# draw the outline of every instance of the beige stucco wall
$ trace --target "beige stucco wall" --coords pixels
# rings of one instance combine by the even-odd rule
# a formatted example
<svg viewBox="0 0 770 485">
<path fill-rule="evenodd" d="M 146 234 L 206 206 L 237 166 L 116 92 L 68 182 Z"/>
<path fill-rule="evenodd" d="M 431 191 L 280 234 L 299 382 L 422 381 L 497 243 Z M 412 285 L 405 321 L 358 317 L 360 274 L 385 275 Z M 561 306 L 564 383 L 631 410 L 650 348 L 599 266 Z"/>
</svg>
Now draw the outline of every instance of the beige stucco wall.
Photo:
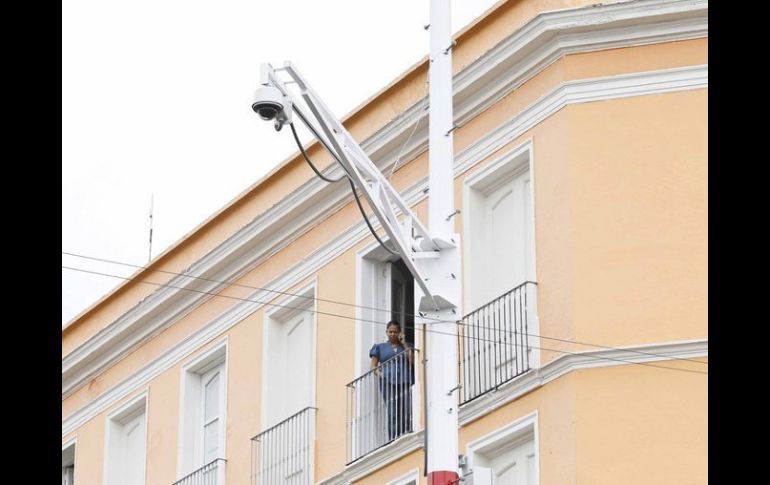
<svg viewBox="0 0 770 485">
<path fill-rule="evenodd" d="M 623 483 L 630 485 L 654 484 L 667 485 L 692 485 L 708 483 L 708 375 L 634 365 L 586 370 L 575 373 L 577 410 L 576 419 L 577 438 L 576 483 L 598 485 Z M 654 364 L 683 369 L 708 368 L 696 364 L 667 361 Z"/>
<path fill-rule="evenodd" d="M 707 337 L 707 304 L 707 94 L 705 89 L 569 106 L 566 111 L 570 128 L 570 178 L 575 189 L 570 194 L 571 218 L 575 339 L 613 346 Z"/>
<path fill-rule="evenodd" d="M 707 281 L 707 91 L 700 90 L 569 105 L 481 162 L 455 181 L 456 205 L 462 206 L 463 180 L 529 138 L 533 143 L 533 174 L 538 304 L 542 335 L 609 345 L 623 345 L 707 337 L 706 315 Z M 681 408 L 691 401 L 696 409 L 692 419 L 681 421 L 682 442 L 659 438 L 670 414 L 651 415 L 654 432 L 638 433 L 636 444 L 667 442 L 649 457 L 662 460 L 664 451 L 678 452 L 685 441 L 705 436 L 705 387 L 684 379 L 679 393 L 679 375 L 654 377 L 662 373 L 689 375 L 665 370 L 647 372 L 627 367 L 589 370 L 565 376 L 461 429 L 460 447 L 511 420 L 537 409 L 539 414 L 541 484 L 592 483 L 604 460 L 631 461 L 614 465 L 617 477 L 631 476 L 644 463 L 628 448 L 605 446 L 588 431 L 598 426 L 597 435 L 617 440 L 616 430 L 639 431 L 635 413 L 623 415 L 623 406 L 648 404 Z M 454 133 L 457 154 L 563 81 L 707 63 L 707 39 L 566 55 Z M 354 378 L 355 330 L 351 320 L 318 313 L 316 364 L 317 440 L 314 475 L 319 479 L 337 473 L 345 465 L 345 384 Z M 262 326 L 266 309 L 260 309 L 228 330 L 227 465 L 229 484 L 249 483 L 250 438 L 261 430 Z M 153 263 L 152 269 L 181 271 L 313 175 L 299 158 L 289 161 Z M 211 298 L 61 402 L 64 418 L 161 356 L 238 302 L 228 298 Z M 171 484 L 176 477 L 181 366 L 226 335 L 220 335 L 149 383 L 147 483 Z M 262 287 L 361 219 L 352 202 L 244 276 L 237 283 Z M 508 2 L 492 17 L 464 32 L 455 51 L 455 70 L 467 64 L 537 12 L 590 2 Z M 424 94 L 424 68 L 419 67 L 348 118 L 349 129 L 359 140 L 374 131 Z M 63 332 L 63 356 L 122 314 L 149 292 L 144 284 L 127 284 Z M 318 298 L 354 303 L 356 252 L 371 242 L 370 237 L 331 261 L 296 288 L 315 282 Z M 101 483 L 105 416 L 119 403 L 77 428 L 76 472 L 89 483 Z M 423 465 L 419 451 L 357 483 L 381 483 Z M 394 173 L 394 186 L 404 189 L 428 172 L 426 152 Z M 354 318 L 354 308 L 318 301 L 316 310 Z M 544 349 L 586 350 L 573 344 L 541 340 Z M 622 384 L 600 407 L 588 390 L 606 394 L 616 384 Z M 705 448 L 696 446 L 685 458 L 698 468 Z M 251 291 L 231 286 L 221 294 L 237 298 L 246 298 Z M 670 458 L 660 470 L 661 478 L 679 472 Z M 145 271 L 140 277 L 161 283 L 170 277 Z M 330 161 L 315 145 L 310 154 L 324 165 Z M 617 413 L 603 428 L 602 406 Z M 563 354 L 543 349 L 541 359 L 544 363 Z M 414 208 L 420 218 L 428 220 L 425 200 Z M 463 227 L 461 214 L 454 220 L 458 231 Z"/>
<path fill-rule="evenodd" d="M 418 484 L 423 485 L 427 484 L 427 480 L 423 475 L 424 456 L 421 450 L 417 450 L 403 457 L 395 463 L 388 465 L 361 479 L 351 482 L 356 485 L 382 485 L 412 472 L 418 469 Z"/>
</svg>

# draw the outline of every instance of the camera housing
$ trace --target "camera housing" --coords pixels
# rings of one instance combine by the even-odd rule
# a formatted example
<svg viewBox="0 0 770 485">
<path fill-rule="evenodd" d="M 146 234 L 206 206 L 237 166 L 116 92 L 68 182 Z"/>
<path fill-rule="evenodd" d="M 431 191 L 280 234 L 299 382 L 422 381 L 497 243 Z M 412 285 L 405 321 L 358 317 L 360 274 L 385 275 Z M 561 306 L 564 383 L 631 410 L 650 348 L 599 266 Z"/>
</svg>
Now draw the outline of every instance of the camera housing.
<svg viewBox="0 0 770 485">
<path fill-rule="evenodd" d="M 262 86 L 256 90 L 252 104 L 252 108 L 262 119 L 267 121 L 274 120 L 274 126 L 276 131 L 280 131 L 283 125 L 291 122 L 292 104 L 289 98 L 283 95 L 281 91 L 275 87 L 271 86 Z"/>
<path fill-rule="evenodd" d="M 284 96 L 277 88 L 270 86 L 262 86 L 255 91 L 252 108 L 263 120 L 272 120 L 276 118 L 280 112 L 284 111 Z"/>
</svg>

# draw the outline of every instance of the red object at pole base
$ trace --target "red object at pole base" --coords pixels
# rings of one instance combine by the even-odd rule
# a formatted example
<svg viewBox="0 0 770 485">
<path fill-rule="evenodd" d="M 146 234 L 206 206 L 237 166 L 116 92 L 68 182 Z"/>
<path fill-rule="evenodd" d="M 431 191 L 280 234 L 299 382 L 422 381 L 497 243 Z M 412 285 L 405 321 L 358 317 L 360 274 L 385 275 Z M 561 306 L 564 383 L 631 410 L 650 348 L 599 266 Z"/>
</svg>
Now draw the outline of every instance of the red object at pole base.
<svg viewBox="0 0 770 485">
<path fill-rule="evenodd" d="M 458 473 L 451 471 L 434 471 L 428 473 L 428 485 L 459 485 L 459 477 Z"/>
</svg>

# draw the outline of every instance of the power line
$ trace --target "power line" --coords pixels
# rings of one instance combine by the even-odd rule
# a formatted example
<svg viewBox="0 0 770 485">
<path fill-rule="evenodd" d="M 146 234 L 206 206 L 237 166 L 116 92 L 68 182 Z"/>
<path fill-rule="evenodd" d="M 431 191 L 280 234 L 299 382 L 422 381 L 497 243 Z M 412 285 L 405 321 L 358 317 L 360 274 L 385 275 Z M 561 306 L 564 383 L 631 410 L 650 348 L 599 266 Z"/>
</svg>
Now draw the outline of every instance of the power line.
<svg viewBox="0 0 770 485">
<path fill-rule="evenodd" d="M 148 281 L 133 280 L 139 283 L 149 284 L 165 288 L 171 288 L 219 297 L 276 307 L 304 311 L 312 313 L 374 324 L 383 326 L 387 325 L 386 323 L 315 310 L 307 308 L 296 307 L 269 302 L 238 297 L 172 285 Z M 590 356 L 593 358 L 622 362 L 627 364 L 642 365 L 664 369 L 708 375 L 707 372 L 676 368 L 645 363 L 634 362 L 612 357 Z M 63 270 L 64 269 L 126 280 L 132 280 L 132 278 L 115 275 L 89 270 L 81 269 L 62 265 Z M 558 349 L 554 349 L 528 344 L 529 347 L 560 353 L 564 353 L 581 356 L 586 354 Z M 476 337 L 465 337 L 481 342 L 499 343 L 498 341 Z M 438 334 L 455 336 L 454 334 L 428 329 L 427 332 Z M 670 356 L 659 356 L 671 360 Z"/>
<path fill-rule="evenodd" d="M 426 78 L 426 88 L 424 96 L 424 100 L 422 102 L 423 106 L 418 110 L 418 116 L 412 131 L 402 146 L 395 160 L 394 164 L 388 177 L 388 181 L 391 179 L 400 161 L 401 156 L 405 148 L 412 137 L 416 131 L 419 125 L 422 118 L 421 113 L 423 111 L 427 108 L 429 97 L 427 96 L 429 88 L 429 82 Z"/>
<path fill-rule="evenodd" d="M 155 269 L 150 271 L 196 279 L 219 284 L 223 284 L 250 289 L 269 292 L 287 296 L 312 300 L 387 313 L 391 310 L 310 296 L 261 287 L 230 282 L 165 270 Z M 586 346 L 627 352 L 636 354 L 675 360 L 681 360 L 705 365 L 709 363 L 692 359 L 665 355 L 636 350 L 619 348 L 610 346 L 554 337 L 531 333 L 520 332 L 533 337 Z M 95 257 L 62 251 L 62 254 L 80 258 L 143 269 L 147 269 L 149 267 Z M 415 316 L 438 323 L 452 323 L 471 328 L 479 328 L 463 320 L 445 320 L 404 312 L 404 315 L 415 317 Z M 485 332 L 499 333 L 501 337 L 514 335 L 514 331 L 489 327 L 482 327 Z"/>
</svg>

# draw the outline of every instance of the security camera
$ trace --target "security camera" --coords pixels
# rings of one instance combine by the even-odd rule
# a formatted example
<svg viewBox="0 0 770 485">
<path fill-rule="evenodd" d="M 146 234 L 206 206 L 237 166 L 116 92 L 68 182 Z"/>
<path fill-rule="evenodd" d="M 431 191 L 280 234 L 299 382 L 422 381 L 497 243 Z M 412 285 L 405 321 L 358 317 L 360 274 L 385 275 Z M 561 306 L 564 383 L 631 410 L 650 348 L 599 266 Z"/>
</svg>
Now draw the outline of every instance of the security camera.
<svg viewBox="0 0 770 485">
<path fill-rule="evenodd" d="M 273 120 L 276 131 L 280 131 L 284 124 L 290 124 L 292 121 L 292 102 L 290 98 L 286 96 L 277 88 L 273 86 L 262 86 L 256 90 L 251 108 L 264 120 Z"/>
<path fill-rule="evenodd" d="M 251 108 L 264 120 L 273 120 L 278 114 L 284 110 L 284 96 L 277 88 L 270 86 L 262 86 L 256 90 Z"/>
</svg>

